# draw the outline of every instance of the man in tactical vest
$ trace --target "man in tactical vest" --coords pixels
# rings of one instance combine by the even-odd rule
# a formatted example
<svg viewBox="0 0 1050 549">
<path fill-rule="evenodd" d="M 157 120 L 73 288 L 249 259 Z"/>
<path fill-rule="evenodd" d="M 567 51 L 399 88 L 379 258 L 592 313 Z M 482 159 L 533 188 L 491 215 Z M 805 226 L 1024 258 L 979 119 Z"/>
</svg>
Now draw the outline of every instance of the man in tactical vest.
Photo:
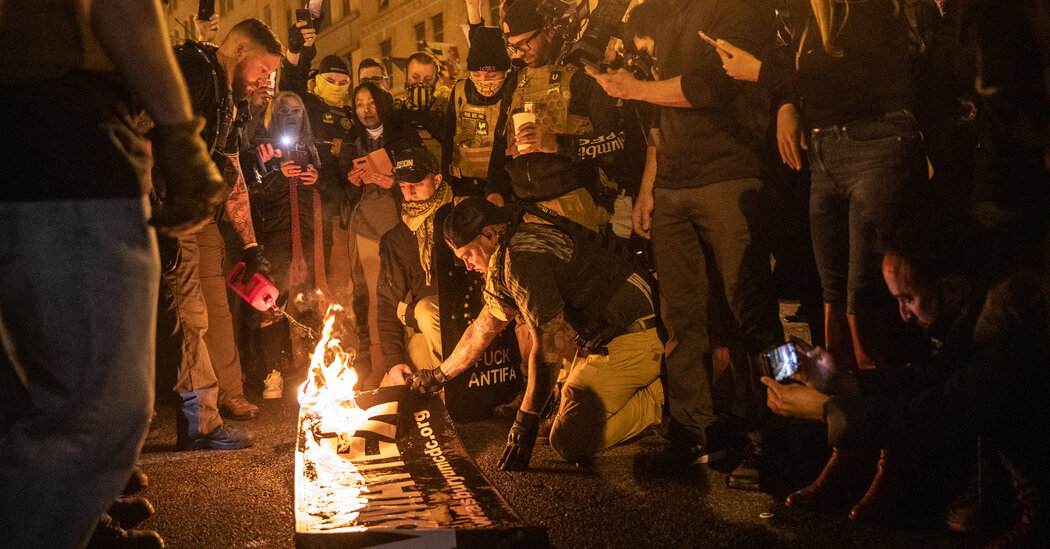
<svg viewBox="0 0 1050 549">
<path fill-rule="evenodd" d="M 449 250 L 434 236 L 451 207 L 453 196 L 452 187 L 443 180 L 437 161 L 427 149 L 419 147 L 406 150 L 395 157 L 394 178 L 404 197 L 401 213 L 402 222 L 385 234 L 380 242 L 380 272 L 378 286 L 378 326 L 380 343 L 386 363 L 397 380 L 414 370 L 438 367 L 441 359 L 441 337 L 437 295 L 437 270 L 450 268 L 455 261 Z M 405 343 L 405 327 L 412 327 L 417 333 Z"/>
<path fill-rule="evenodd" d="M 162 539 L 152 530 L 123 530 L 105 512 L 128 484 L 153 412 L 155 315 L 160 270 L 153 232 L 146 221 L 167 235 L 193 231 L 204 223 L 222 200 L 224 185 L 198 134 L 202 121 L 193 117 L 187 92 L 166 39 L 168 34 L 158 2 L 80 2 L 69 0 L 34 2 L 0 0 L 0 124 L 7 168 L 0 193 L 0 329 L 0 547 L 83 547 L 94 529 L 93 543 L 109 546 L 163 547 Z M 151 215 L 146 202 L 151 150 L 155 178 L 166 182 L 167 201 Z M 146 142 L 137 116 L 144 107 L 155 124 Z"/>
<path fill-rule="evenodd" d="M 459 80 L 455 85 L 446 108 L 442 141 L 442 164 L 446 180 L 451 184 L 457 195 L 487 195 L 495 204 L 502 205 L 502 195 L 487 189 L 488 170 L 495 136 L 495 130 L 503 105 L 503 89 L 511 84 L 507 77 L 510 62 L 500 31 L 492 27 L 479 27 L 471 34 L 471 45 L 467 58 L 469 78 Z"/>
<path fill-rule="evenodd" d="M 542 15 L 538 13 L 540 0 L 518 0 L 507 8 L 502 25 L 511 55 L 521 60 L 526 66 L 518 71 L 515 86 L 505 87 L 510 99 L 504 102 L 504 115 L 497 127 L 497 136 L 489 169 L 490 183 L 505 194 L 540 203 L 594 230 L 606 221 L 599 219 L 593 196 L 602 186 L 600 168 L 611 162 L 615 154 L 623 149 L 622 118 L 617 106 L 617 100 L 610 97 L 582 70 L 571 64 L 555 64 L 559 48 Z M 513 163 L 546 164 L 556 161 L 572 165 L 577 173 L 567 178 L 542 178 L 542 184 L 534 180 L 523 180 L 514 185 L 509 183 L 505 167 Z M 514 123 L 514 114 L 532 113 L 534 122 Z"/>
<path fill-rule="evenodd" d="M 241 364 L 235 344 L 223 269 L 224 243 L 214 219 L 194 234 L 161 242 L 164 297 L 176 316 L 176 330 L 181 338 L 181 355 L 176 391 L 183 401 L 177 414 L 177 448 L 182 449 L 207 448 L 229 450 L 250 446 L 253 438 L 244 431 L 224 423 L 219 413 L 219 406 L 230 418 L 247 419 L 258 415 L 258 408 L 246 400 L 243 393 Z M 255 19 L 248 19 L 234 26 L 219 47 L 188 41 L 176 49 L 176 59 L 189 88 L 194 113 L 205 118 L 205 126 L 201 136 L 210 146 L 213 160 L 223 175 L 229 189 L 221 212 L 215 211 L 216 220 L 222 212 L 227 215 L 244 244 L 242 259 L 246 264 L 245 281 L 257 273 L 268 274 L 269 264 L 256 241 L 245 182 L 240 169 L 236 132 L 231 132 L 235 115 L 234 100 L 246 100 L 252 91 L 268 85 L 269 75 L 277 69 L 283 46 L 266 25 Z M 158 198 L 164 203 L 164 189 L 158 189 Z"/>
<path fill-rule="evenodd" d="M 546 223 L 525 222 L 521 210 L 499 207 L 477 196 L 458 203 L 443 223 L 443 237 L 468 269 L 487 274 L 486 293 L 487 304 L 442 365 L 432 370 L 421 370 L 412 381 L 413 389 L 430 392 L 440 390 L 445 381 L 468 370 L 513 318 L 520 316 L 535 342 L 529 360 L 528 386 L 499 465 L 502 470 L 527 469 L 544 408 L 553 413 L 557 393 L 552 393 L 564 358 L 571 357 L 570 335 L 579 346 L 560 391 L 560 403 L 549 433 L 550 446 L 566 461 L 579 462 L 660 422 L 663 393 L 659 375 L 663 346 L 657 334 L 650 286 L 629 260 L 582 226 L 539 205 L 525 206 Z"/>
</svg>

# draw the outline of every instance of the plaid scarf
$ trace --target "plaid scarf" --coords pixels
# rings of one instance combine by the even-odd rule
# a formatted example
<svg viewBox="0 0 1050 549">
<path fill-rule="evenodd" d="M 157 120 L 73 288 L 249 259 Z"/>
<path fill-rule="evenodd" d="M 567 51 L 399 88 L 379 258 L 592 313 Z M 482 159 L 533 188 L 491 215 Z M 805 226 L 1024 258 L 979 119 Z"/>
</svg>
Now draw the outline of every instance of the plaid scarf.
<svg viewBox="0 0 1050 549">
<path fill-rule="evenodd" d="M 423 201 L 405 201 L 402 206 L 402 219 L 411 232 L 416 236 L 419 249 L 420 262 L 425 274 L 426 285 L 431 286 L 431 265 L 434 242 L 434 215 L 440 207 L 452 201 L 453 195 L 450 185 L 444 184 L 439 187 L 431 198 Z"/>
</svg>

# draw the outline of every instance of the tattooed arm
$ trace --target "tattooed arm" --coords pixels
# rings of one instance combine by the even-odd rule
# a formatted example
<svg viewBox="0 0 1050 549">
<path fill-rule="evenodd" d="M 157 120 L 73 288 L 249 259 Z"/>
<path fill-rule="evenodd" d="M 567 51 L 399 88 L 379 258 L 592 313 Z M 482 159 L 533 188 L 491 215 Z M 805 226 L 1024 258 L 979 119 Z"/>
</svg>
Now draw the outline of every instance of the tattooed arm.
<svg viewBox="0 0 1050 549">
<path fill-rule="evenodd" d="M 566 346 L 569 342 L 568 336 L 569 326 L 565 320 L 563 313 L 558 313 L 555 317 L 543 325 L 531 330 L 532 341 L 540 343 L 532 346 L 529 358 L 529 372 L 527 385 L 521 408 L 525 412 L 539 414 L 554 385 L 560 369 Z"/>
<path fill-rule="evenodd" d="M 470 368 L 482 355 L 496 337 L 510 322 L 500 320 L 493 316 L 487 307 L 483 307 L 478 317 L 464 332 L 456 347 L 440 367 L 443 374 L 448 378 L 455 377 Z"/>
<path fill-rule="evenodd" d="M 240 167 L 238 155 L 228 155 L 226 164 L 223 170 L 223 177 L 232 190 L 224 204 L 225 211 L 241 238 L 245 246 L 257 243 L 252 222 L 248 193 L 243 175 Z"/>
</svg>

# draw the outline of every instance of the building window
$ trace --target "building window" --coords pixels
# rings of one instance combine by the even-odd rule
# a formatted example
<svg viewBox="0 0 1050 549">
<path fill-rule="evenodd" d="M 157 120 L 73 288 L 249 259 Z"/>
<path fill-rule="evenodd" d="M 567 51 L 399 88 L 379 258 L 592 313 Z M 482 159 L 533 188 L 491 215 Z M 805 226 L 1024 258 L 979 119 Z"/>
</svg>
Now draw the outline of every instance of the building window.
<svg viewBox="0 0 1050 549">
<path fill-rule="evenodd" d="M 334 20 L 332 16 L 332 1 L 322 2 L 322 19 L 320 27 L 327 28 Z M 318 33 L 322 30 L 318 28 Z"/>
<path fill-rule="evenodd" d="M 291 10 L 290 8 L 286 10 L 286 27 L 289 28 L 293 25 L 294 21 L 292 8 Z"/>
<path fill-rule="evenodd" d="M 272 27 L 271 18 L 271 7 L 267 4 L 263 9 L 263 20 L 266 25 Z"/>
<path fill-rule="evenodd" d="M 384 65 L 387 74 L 389 75 L 393 73 L 392 68 L 392 43 L 390 39 L 388 39 L 381 42 L 379 46 L 380 50 L 381 61 Z"/>
<path fill-rule="evenodd" d="M 426 41 L 426 27 L 425 22 L 420 22 L 414 25 L 414 32 L 415 40 L 417 45 L 421 43 Z"/>
<path fill-rule="evenodd" d="M 379 9 L 381 10 L 387 8 L 389 5 L 389 0 L 379 0 Z"/>
<path fill-rule="evenodd" d="M 351 11 L 350 0 L 341 0 L 341 17 L 345 18 L 350 16 Z"/>
<path fill-rule="evenodd" d="M 433 29 L 434 42 L 444 42 L 443 23 L 443 13 L 439 13 L 431 17 L 431 22 Z"/>
</svg>

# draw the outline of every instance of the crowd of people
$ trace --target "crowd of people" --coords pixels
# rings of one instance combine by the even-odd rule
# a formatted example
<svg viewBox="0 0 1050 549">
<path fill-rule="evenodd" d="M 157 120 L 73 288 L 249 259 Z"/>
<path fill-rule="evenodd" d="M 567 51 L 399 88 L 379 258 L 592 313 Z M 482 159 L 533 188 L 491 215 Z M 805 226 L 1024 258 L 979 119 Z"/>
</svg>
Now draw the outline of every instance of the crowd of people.
<svg viewBox="0 0 1050 549">
<path fill-rule="evenodd" d="M 236 423 L 261 415 L 249 397 L 284 398 L 302 376 L 328 303 L 341 303 L 350 312 L 336 329 L 354 345 L 359 389 L 394 384 L 452 399 L 451 380 L 476 369 L 485 352 L 508 330 L 526 382 L 516 398 L 484 413 L 514 416 L 499 469 L 526 470 L 538 440 L 573 464 L 654 430 L 668 439 L 652 467 L 677 470 L 738 458 L 725 483 L 731 488 L 769 491 L 789 484 L 787 506 L 885 523 L 906 516 L 940 516 L 955 531 L 992 533 L 995 547 L 1038 547 L 1050 542 L 1050 409 L 1042 395 L 1050 368 L 1050 4 L 1035 0 L 643 0 L 615 21 L 604 52 L 572 47 L 577 37 L 542 0 L 504 0 L 495 26 L 486 26 L 479 0 L 466 0 L 470 45 L 463 79 L 425 47 L 404 59 L 404 89 L 392 91 L 389 60 L 326 55 L 314 64 L 320 19 L 294 22 L 283 41 L 257 18 L 236 22 L 222 33 L 218 15 L 197 22 L 198 38 L 171 47 L 157 2 L 52 2 L 41 8 L 0 0 L 0 89 L 9 108 L 0 113 L 12 165 L 0 195 L 0 547 L 164 546 L 157 533 L 133 528 L 153 512 L 139 492 L 149 482 L 134 465 L 154 411 L 154 375 L 174 382 L 177 450 L 237 450 L 253 445 L 254 435 Z M 800 488 L 785 473 L 799 425 L 822 426 L 830 456 L 818 477 Z M 801 303 L 793 316 L 809 325 L 810 340 L 790 338 L 798 372 L 782 379 L 769 356 L 786 343 L 780 308 L 784 299 Z M 233 289 L 271 284 L 277 291 L 252 304 Z M 39 8 L 54 33 L 41 35 Z M 56 156 L 55 142 L 75 143 Z"/>
</svg>

